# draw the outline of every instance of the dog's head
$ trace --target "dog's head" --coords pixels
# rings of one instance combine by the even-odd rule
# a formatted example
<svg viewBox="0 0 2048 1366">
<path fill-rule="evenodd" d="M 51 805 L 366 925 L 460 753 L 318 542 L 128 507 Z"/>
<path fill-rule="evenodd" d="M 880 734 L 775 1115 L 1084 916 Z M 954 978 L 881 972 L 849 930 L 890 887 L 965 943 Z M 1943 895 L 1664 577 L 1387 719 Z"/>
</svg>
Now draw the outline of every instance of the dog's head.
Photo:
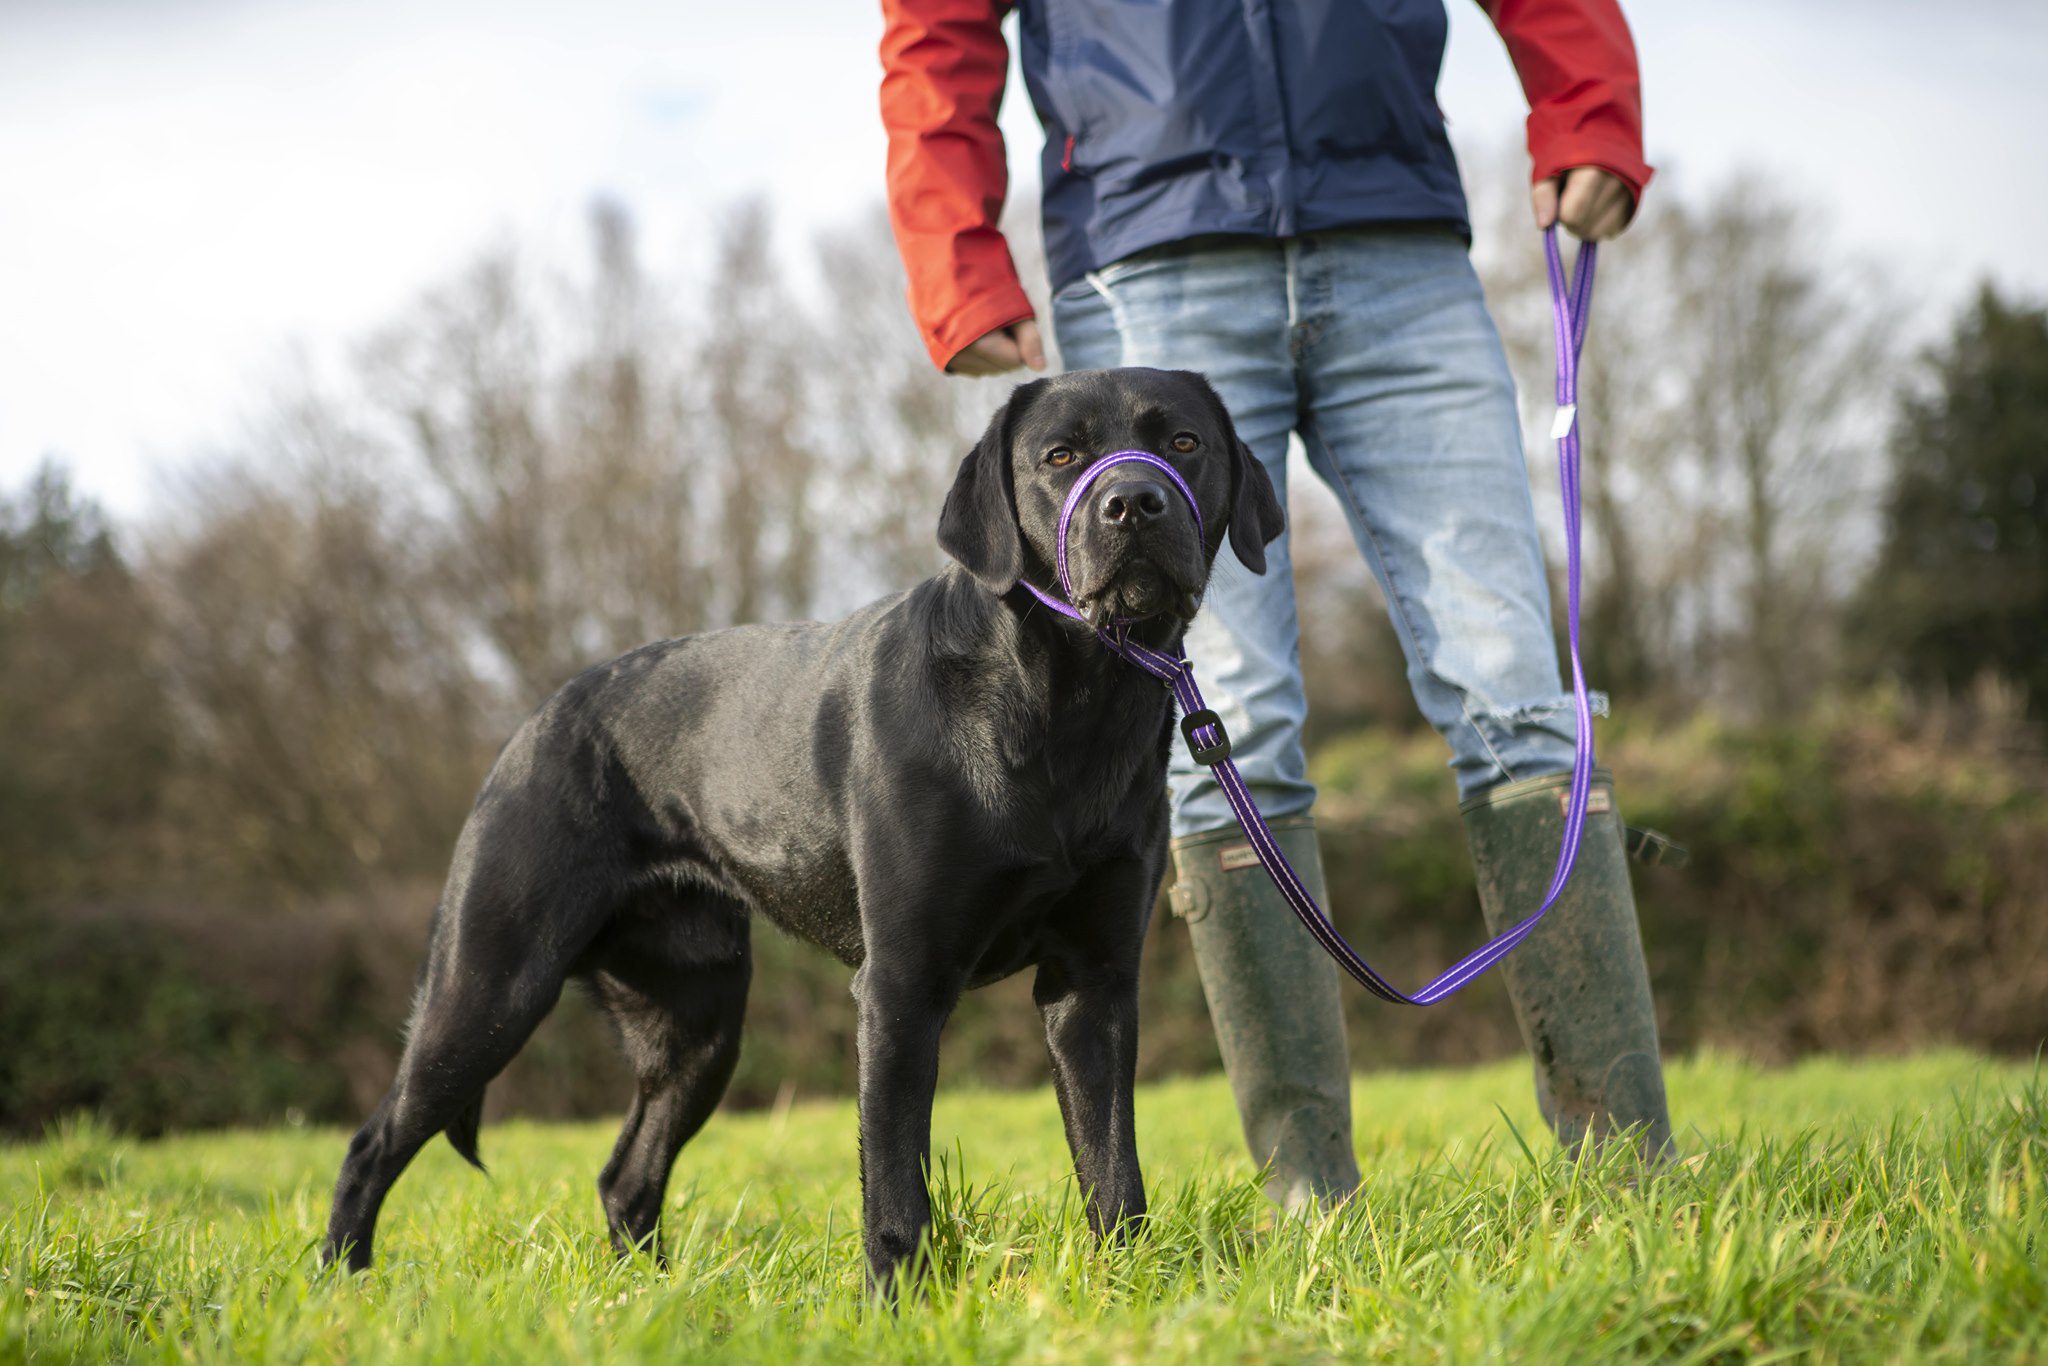
<svg viewBox="0 0 2048 1366">
<path fill-rule="evenodd" d="M 1137 461 L 1108 472 L 1091 486 L 1069 525 L 1067 554 L 1075 607 L 1099 626 L 1116 617 L 1192 616 L 1225 538 L 1248 569 L 1265 572 L 1264 548 L 1285 528 L 1282 510 L 1262 464 L 1239 439 L 1223 404 L 1203 377 L 1192 372 L 1125 368 L 1070 373 L 1021 385 L 992 419 L 982 439 L 964 459 L 941 516 L 937 539 L 944 550 L 993 591 L 1006 592 L 1022 578 L 1058 593 L 1056 563 L 1059 514 L 1070 489 L 1092 463 L 1121 451 L 1146 451 L 1170 463 L 1195 495 L 1204 536 L 1179 490 L 1158 472 Z"/>
</svg>

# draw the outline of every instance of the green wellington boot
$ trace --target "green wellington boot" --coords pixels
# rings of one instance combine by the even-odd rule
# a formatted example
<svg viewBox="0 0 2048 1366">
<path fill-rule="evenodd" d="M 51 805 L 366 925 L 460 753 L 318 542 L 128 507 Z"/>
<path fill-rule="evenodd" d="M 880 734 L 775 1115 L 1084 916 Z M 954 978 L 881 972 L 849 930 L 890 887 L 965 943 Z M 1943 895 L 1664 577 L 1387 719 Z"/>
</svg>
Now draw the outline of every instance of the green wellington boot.
<svg viewBox="0 0 2048 1366">
<path fill-rule="evenodd" d="M 1596 1144 L 1618 1129 L 1633 1129 L 1645 1156 L 1662 1157 L 1671 1140 L 1655 1017 L 1630 880 L 1622 820 L 1614 800 L 1611 773 L 1596 769 L 1580 853 L 1571 881 L 1541 925 L 1500 964 L 1533 1065 L 1541 1111 L 1563 1144 L 1574 1152 L 1590 1136 Z M 1462 803 L 1487 925 L 1496 934 L 1535 911 L 1550 883 L 1562 838 L 1570 780 L 1568 772 L 1508 783 Z"/>
<path fill-rule="evenodd" d="M 1240 830 L 1234 827 L 1176 839 L 1172 845 L 1175 877 L 1169 904 L 1187 924 L 1224 1064 L 1254 1160 L 1271 1163 L 1268 1195 L 1289 1210 L 1348 1198 L 1360 1181 L 1351 1133 L 1349 1069 L 1338 970 L 1313 938 L 1304 932 Z M 1275 821 L 1271 825 L 1286 856 L 1319 903 L 1325 896 L 1314 822 L 1304 816 Z"/>
</svg>

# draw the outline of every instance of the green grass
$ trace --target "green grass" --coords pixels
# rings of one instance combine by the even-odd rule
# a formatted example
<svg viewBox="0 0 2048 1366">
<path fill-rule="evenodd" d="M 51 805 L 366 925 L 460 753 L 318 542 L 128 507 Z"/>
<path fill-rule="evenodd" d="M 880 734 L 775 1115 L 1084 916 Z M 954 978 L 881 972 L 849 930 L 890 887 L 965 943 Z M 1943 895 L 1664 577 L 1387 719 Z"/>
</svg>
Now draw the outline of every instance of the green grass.
<svg viewBox="0 0 2048 1366">
<path fill-rule="evenodd" d="M 1107 1361 L 1656 1357 L 1682 1360 L 2048 1357 L 2048 1074 L 1953 1053 L 1769 1071 L 1717 1057 L 1676 1065 L 1670 1081 L 1689 1156 L 1638 1184 L 1620 1163 L 1572 1165 L 1539 1139 L 1524 1066 L 1360 1078 L 1356 1092 L 1364 1197 L 1320 1220 L 1279 1218 L 1255 1190 L 1220 1079 L 1163 1084 L 1140 1094 L 1139 1128 L 1154 1217 L 1136 1245 L 1099 1250 L 1087 1235 L 1049 1094 L 946 1094 L 938 1107 L 936 1273 L 926 1294 L 894 1316 L 861 1298 L 853 1114 L 844 1102 L 717 1118 L 680 1161 L 666 1217 L 671 1269 L 608 1255 L 592 1184 L 612 1138 L 607 1124 L 487 1127 L 488 1180 L 436 1142 L 395 1190 L 379 1234 L 379 1268 L 355 1281 L 316 1274 L 312 1256 L 343 1134 L 295 1128 L 131 1143 L 86 1123 L 0 1155 L 0 1361 L 161 1357 L 463 1361 L 681 1359 L 709 1350 L 764 1360 Z"/>
</svg>

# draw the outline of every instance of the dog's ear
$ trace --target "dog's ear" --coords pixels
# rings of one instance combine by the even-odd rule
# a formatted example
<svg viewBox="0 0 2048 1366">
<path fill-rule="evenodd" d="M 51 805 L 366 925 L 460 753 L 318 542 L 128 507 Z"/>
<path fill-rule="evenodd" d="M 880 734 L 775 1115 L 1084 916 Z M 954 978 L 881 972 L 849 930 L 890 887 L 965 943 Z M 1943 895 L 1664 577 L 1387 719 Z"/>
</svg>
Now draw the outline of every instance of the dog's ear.
<svg viewBox="0 0 2048 1366">
<path fill-rule="evenodd" d="M 1229 537 L 1233 550 L 1244 565 L 1258 575 L 1266 572 L 1265 547 L 1280 536 L 1286 528 L 1285 515 L 1263 462 L 1232 432 L 1232 509 L 1229 525 Z"/>
<path fill-rule="evenodd" d="M 978 444 L 966 454 L 943 506 L 936 537 L 941 548 L 993 592 L 1004 593 L 1014 586 L 1023 573 L 1023 544 L 1018 522 L 1010 455 L 1010 434 L 1014 420 L 1020 415 L 1042 381 L 1020 386 L 993 416 Z"/>
<path fill-rule="evenodd" d="M 1286 529 L 1286 514 L 1280 510 L 1280 496 L 1274 493 L 1274 482 L 1266 473 L 1266 462 L 1251 453 L 1251 447 L 1237 439 L 1237 432 L 1231 432 L 1231 548 L 1253 573 L 1266 573 L 1266 548 L 1280 538 L 1280 532 Z"/>
<path fill-rule="evenodd" d="M 1228 527 L 1229 542 L 1240 561 L 1254 573 L 1263 574 L 1267 569 L 1264 548 L 1282 534 L 1286 527 L 1285 515 L 1263 463 L 1238 436 L 1228 410 L 1205 377 L 1195 376 L 1213 407 L 1225 439 L 1230 448 L 1231 506 Z"/>
</svg>

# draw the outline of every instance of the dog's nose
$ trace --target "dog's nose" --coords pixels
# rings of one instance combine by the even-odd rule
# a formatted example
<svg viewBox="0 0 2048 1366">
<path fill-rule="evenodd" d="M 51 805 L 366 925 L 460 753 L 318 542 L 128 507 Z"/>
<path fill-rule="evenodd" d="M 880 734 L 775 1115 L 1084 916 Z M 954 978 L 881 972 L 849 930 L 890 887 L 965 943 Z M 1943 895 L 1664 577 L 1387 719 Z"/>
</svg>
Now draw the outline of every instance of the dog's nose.
<svg viewBox="0 0 2048 1366">
<path fill-rule="evenodd" d="M 1102 520 L 1113 525 L 1135 528 L 1163 516 L 1168 508 L 1166 492 L 1159 483 L 1141 479 L 1118 482 L 1106 489 L 1098 503 Z"/>
</svg>

